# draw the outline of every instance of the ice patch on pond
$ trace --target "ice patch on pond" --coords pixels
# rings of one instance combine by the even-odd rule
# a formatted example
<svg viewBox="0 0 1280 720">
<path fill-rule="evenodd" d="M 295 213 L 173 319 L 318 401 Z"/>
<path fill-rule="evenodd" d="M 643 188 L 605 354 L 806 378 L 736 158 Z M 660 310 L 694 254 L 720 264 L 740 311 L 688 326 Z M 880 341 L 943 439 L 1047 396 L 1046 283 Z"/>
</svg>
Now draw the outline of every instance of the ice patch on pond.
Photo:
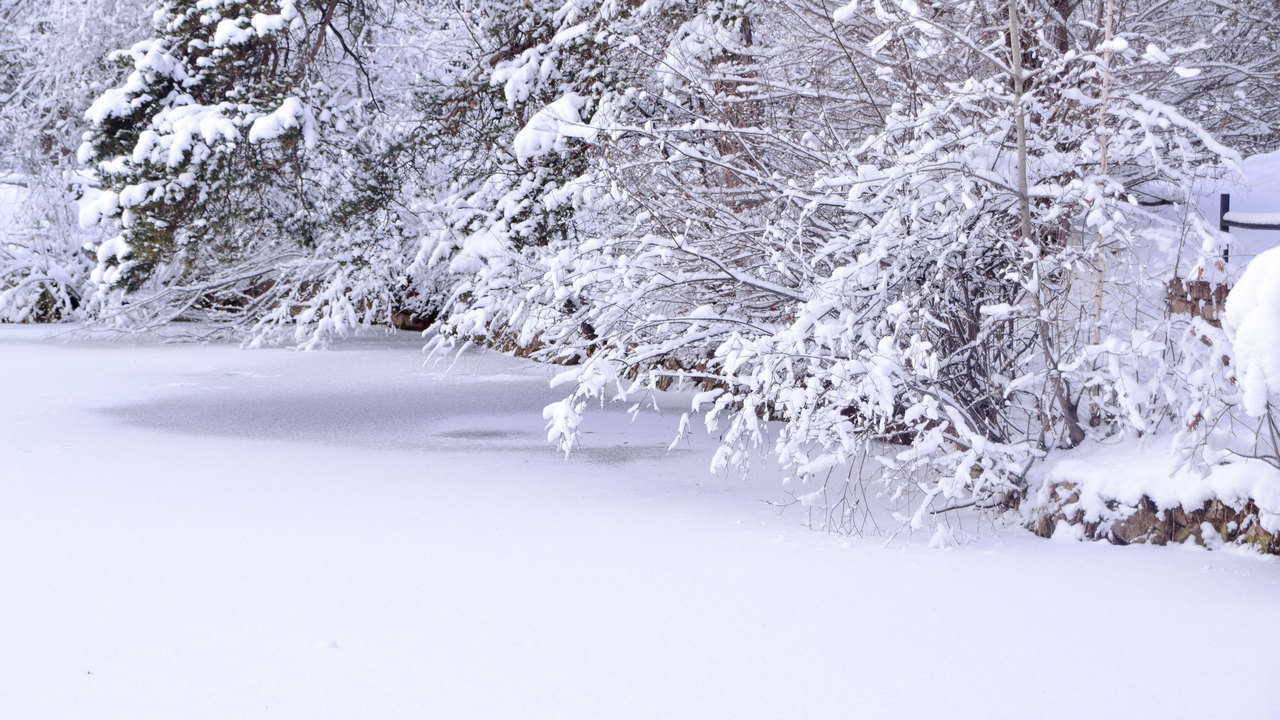
<svg viewBox="0 0 1280 720">
<path fill-rule="evenodd" d="M 102 412 L 135 426 L 188 434 L 411 450 L 445 450 L 461 441 L 516 444 L 525 449 L 534 446 L 546 449 L 537 403 L 556 394 L 527 387 L 517 394 L 477 394 L 467 387 L 428 385 L 419 388 L 345 393 L 328 391 L 299 394 L 271 394 L 249 397 L 244 387 L 199 385 L 201 392 L 189 396 L 107 408 Z M 264 380 L 253 375 L 222 374 L 223 379 Z"/>
</svg>

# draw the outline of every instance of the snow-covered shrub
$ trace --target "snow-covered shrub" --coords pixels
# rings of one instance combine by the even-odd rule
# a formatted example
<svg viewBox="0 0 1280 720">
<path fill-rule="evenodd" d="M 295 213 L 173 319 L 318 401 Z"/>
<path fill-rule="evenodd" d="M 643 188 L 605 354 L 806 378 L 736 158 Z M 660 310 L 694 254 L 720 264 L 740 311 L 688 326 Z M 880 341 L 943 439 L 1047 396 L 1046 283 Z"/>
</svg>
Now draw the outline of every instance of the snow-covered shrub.
<svg viewBox="0 0 1280 720">
<path fill-rule="evenodd" d="M 8 186 L 0 179 L 0 322 L 55 322 L 70 320 L 80 307 L 91 265 L 82 247 L 88 238 L 78 230 L 73 211 L 75 207 L 65 187 L 55 180 L 28 175 L 21 186 L 14 184 Z"/>
<path fill-rule="evenodd" d="M 92 264 L 82 247 L 99 236 L 78 227 L 76 203 L 93 194 L 94 178 L 81 172 L 74 155 L 87 124 L 81 113 L 113 73 L 102 61 L 107 52 L 136 35 L 146 9 L 142 1 L 97 0 L 69 3 L 19 1 L 0 4 L 0 27 L 4 28 L 0 49 L 0 322 L 47 322 L 73 319 L 81 309 Z"/>
<path fill-rule="evenodd" d="M 1280 397 L 1280 248 L 1272 248 L 1252 260 L 1229 295 L 1223 320 L 1223 327 L 1231 341 L 1237 380 L 1242 390 L 1242 404 L 1246 414 L 1256 418 L 1266 414 L 1268 405 Z"/>
<path fill-rule="evenodd" d="M 1188 400 L 1174 444 L 1181 466 L 1206 478 L 1225 465 L 1256 459 L 1280 469 L 1280 332 L 1280 249 L 1273 248 L 1258 255 L 1248 265 L 1228 295 L 1220 329 L 1198 320 L 1191 325 L 1188 340 L 1182 347 Z"/>
<path fill-rule="evenodd" d="M 1017 45 L 1010 45 L 1009 14 L 992 18 L 967 5 L 849 5 L 836 13 L 808 3 L 647 3 L 630 13 L 606 15 L 612 5 L 566 3 L 549 38 L 519 56 L 559 58 L 521 73 L 500 62 L 498 78 L 520 77 L 541 101 L 526 109 L 508 147 L 513 160 L 458 206 L 481 220 L 440 253 L 473 278 L 462 285 L 449 329 L 468 338 L 502 328 L 543 359 L 583 363 L 565 377 L 578 385 L 549 415 L 563 443 L 572 443 L 577 419 L 590 400 L 648 393 L 685 380 L 702 385 L 698 410 L 725 440 L 716 466 L 745 463 L 751 444 L 769 443 L 792 471 L 801 498 L 863 496 L 872 477 L 914 527 L 927 524 L 934 513 L 960 505 L 1008 507 L 1019 503 L 1029 468 L 1047 453 L 1094 435 L 1149 432 L 1184 409 L 1177 368 L 1187 322 L 1164 313 L 1165 289 L 1184 246 L 1203 268 L 1216 251 L 1216 236 L 1185 211 L 1196 176 L 1234 155 L 1162 98 L 1138 92 L 1177 70 L 1142 48 L 1166 44 L 1150 24 L 1116 22 L 1116 33 L 1039 14 L 1034 3 L 1013 3 Z M 532 211 L 558 214 L 558 230 L 530 243 L 515 242 L 508 220 Z M 585 89 L 565 69 L 604 61 L 621 84 Z M 592 54 L 573 54 L 565 38 L 593 37 Z M 524 169 L 546 157 L 543 175 Z"/>
</svg>

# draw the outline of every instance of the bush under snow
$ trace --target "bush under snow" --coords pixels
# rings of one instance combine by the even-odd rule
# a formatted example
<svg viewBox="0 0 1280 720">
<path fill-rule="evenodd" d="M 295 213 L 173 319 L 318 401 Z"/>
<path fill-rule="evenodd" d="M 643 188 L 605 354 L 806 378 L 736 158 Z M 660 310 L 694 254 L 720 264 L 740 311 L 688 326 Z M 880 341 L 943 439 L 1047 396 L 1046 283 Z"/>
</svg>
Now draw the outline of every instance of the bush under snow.
<svg viewBox="0 0 1280 720">
<path fill-rule="evenodd" d="M 1251 262 L 1228 297 L 1222 325 L 1234 347 L 1233 359 L 1236 366 L 1237 382 L 1243 394 L 1242 402 L 1245 412 L 1252 417 L 1262 417 L 1267 411 L 1269 399 L 1280 396 L 1280 246 L 1262 253 Z"/>
</svg>

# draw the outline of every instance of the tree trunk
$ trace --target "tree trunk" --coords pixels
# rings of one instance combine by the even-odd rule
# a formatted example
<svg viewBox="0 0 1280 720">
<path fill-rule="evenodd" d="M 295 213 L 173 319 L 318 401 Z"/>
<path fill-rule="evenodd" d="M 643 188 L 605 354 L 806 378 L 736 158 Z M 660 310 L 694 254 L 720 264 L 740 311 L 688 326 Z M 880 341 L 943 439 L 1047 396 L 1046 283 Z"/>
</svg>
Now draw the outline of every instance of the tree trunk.
<svg viewBox="0 0 1280 720">
<path fill-rule="evenodd" d="M 1028 187 L 1026 123 L 1022 100 L 1025 90 L 1021 56 L 1020 22 L 1016 0 L 1008 0 L 1012 80 L 1016 104 L 1015 121 L 1017 144 L 1017 166 L 1018 200 L 1022 240 L 1024 244 L 1034 243 L 1030 211 L 1031 204 Z M 1030 293 L 1036 318 L 1040 343 L 1052 392 L 1066 424 L 1071 448 L 1078 445 L 1086 438 L 1078 419 L 1076 404 L 1070 401 L 1068 389 L 1058 367 L 1058 362 L 1051 346 L 1053 336 L 1051 324 L 1046 316 L 1040 294 L 1043 290 L 1043 285 L 1037 268 L 1035 290 Z"/>
</svg>

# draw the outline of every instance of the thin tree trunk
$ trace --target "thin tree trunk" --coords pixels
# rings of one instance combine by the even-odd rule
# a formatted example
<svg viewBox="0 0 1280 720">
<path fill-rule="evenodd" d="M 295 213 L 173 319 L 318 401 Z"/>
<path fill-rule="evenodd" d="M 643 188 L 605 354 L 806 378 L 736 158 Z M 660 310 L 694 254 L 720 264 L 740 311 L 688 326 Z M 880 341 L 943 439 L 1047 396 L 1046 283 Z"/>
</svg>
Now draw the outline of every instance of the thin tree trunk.
<svg viewBox="0 0 1280 720">
<path fill-rule="evenodd" d="M 1112 0 L 1106 0 L 1104 45 L 1101 94 L 1097 124 L 1097 135 L 1100 151 L 1100 174 L 1104 183 L 1108 172 L 1108 152 L 1106 128 L 1106 110 L 1109 98 L 1111 49 L 1110 45 L 1113 35 L 1113 11 Z M 1095 293 L 1093 345 L 1100 345 L 1102 340 L 1102 321 L 1105 283 L 1106 255 L 1102 250 L 1105 240 L 1099 231 L 1097 242 L 1099 250 L 1098 255 L 1097 285 Z M 1090 424 L 1096 426 L 1101 423 L 1101 410 L 1097 402 L 1098 392 L 1096 387 L 1091 393 Z"/>
<path fill-rule="evenodd" d="M 1018 198 L 1022 241 L 1027 244 L 1033 244 L 1027 171 L 1028 154 L 1027 149 L 1025 111 L 1022 106 L 1022 100 L 1025 90 L 1021 55 L 1020 22 L 1016 0 L 1008 0 L 1012 80 L 1017 106 L 1015 112 L 1015 124 L 1017 143 L 1017 166 Z M 1071 401 L 1052 348 L 1052 327 L 1046 315 L 1040 294 L 1043 290 L 1043 283 L 1037 270 L 1034 290 L 1030 293 L 1036 318 L 1041 348 L 1053 394 L 1067 426 L 1070 445 L 1074 447 L 1084 441 L 1085 435 L 1077 416 L 1077 407 Z"/>
</svg>

